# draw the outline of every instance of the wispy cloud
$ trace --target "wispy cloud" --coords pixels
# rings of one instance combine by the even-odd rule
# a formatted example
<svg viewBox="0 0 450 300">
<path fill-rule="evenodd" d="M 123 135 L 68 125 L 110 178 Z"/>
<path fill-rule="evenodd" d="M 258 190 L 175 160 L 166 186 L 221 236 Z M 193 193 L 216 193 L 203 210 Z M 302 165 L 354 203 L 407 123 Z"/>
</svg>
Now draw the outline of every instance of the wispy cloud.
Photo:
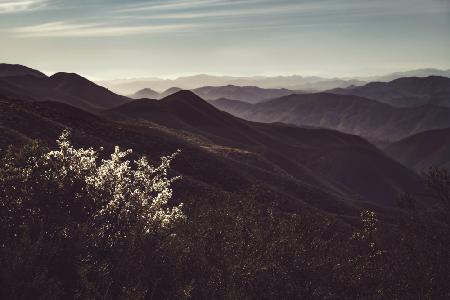
<svg viewBox="0 0 450 300">
<path fill-rule="evenodd" d="M 113 36 L 133 35 L 142 34 L 147 34 L 167 32 L 180 32 L 202 26 L 198 24 L 181 24 L 159 25 L 136 25 L 120 26 L 101 23 L 79 24 L 75 24 L 63 22 L 54 22 L 37 25 L 16 28 L 11 31 L 23 37 L 90 37 Z"/>
<path fill-rule="evenodd" d="M 157 2 L 131 5 L 126 5 L 116 10 L 116 12 L 120 13 L 127 12 L 140 12 L 153 11 L 170 10 L 189 9 L 193 9 L 201 7 L 210 7 L 226 5 L 232 5 L 234 1 L 218 0 L 176 0 L 172 1 Z"/>
<path fill-rule="evenodd" d="M 20 12 L 29 11 L 44 7 L 48 5 L 48 1 L 44 0 L 21 0 L 17 1 L 5 0 L 0 0 L 0 14 L 16 13 Z"/>
<path fill-rule="evenodd" d="M 449 0 L 399 0 L 395 1 L 381 0 L 364 1 L 356 0 L 202 0 L 131 1 L 127 4 L 109 0 L 88 1 L 48 0 L 0 0 L 0 13 L 25 11 L 44 7 L 48 9 L 56 8 L 61 11 L 53 15 L 52 22 L 42 21 L 36 25 L 8 29 L 6 30 L 21 37 L 89 37 L 152 34 L 171 32 L 198 31 L 217 31 L 253 28 L 272 29 L 289 27 L 357 23 L 364 23 L 369 18 L 374 18 L 380 16 L 434 13 L 445 11 L 445 4 Z"/>
<path fill-rule="evenodd" d="M 425 0 L 399 0 L 399 2 L 388 2 L 381 0 L 374 0 L 370 2 L 361 2 L 352 0 L 336 1 L 282 1 L 278 2 L 259 0 L 233 1 L 206 0 L 202 1 L 192 1 L 188 3 L 185 1 L 178 1 L 168 4 L 129 8 L 120 10 L 121 13 L 125 13 L 116 18 L 123 19 L 191 19 L 232 17 L 233 18 L 245 16 L 276 15 L 294 14 L 298 15 L 313 16 L 322 16 L 326 17 L 333 16 L 370 16 L 389 15 L 400 14 L 398 15 L 431 12 L 442 12 L 443 7 L 438 5 L 430 6 L 423 2 Z M 208 9 L 208 5 L 222 6 L 220 8 Z M 185 7 L 190 9 L 171 9 Z M 404 5 L 409 1 L 410 6 Z M 154 12 L 150 10 L 159 10 Z M 143 10 L 149 10 L 143 13 Z"/>
<path fill-rule="evenodd" d="M 159 13 L 154 15 L 132 16 L 136 18 L 157 19 L 192 19 L 201 18 L 224 17 L 256 16 L 258 15 L 291 14 L 297 14 L 301 12 L 305 13 L 310 12 L 317 12 L 321 7 L 315 4 L 284 4 L 280 5 L 275 5 L 259 7 L 236 8 L 204 11 L 200 12 L 193 11 L 187 12 Z M 123 18 L 131 18 L 127 16 Z"/>
</svg>

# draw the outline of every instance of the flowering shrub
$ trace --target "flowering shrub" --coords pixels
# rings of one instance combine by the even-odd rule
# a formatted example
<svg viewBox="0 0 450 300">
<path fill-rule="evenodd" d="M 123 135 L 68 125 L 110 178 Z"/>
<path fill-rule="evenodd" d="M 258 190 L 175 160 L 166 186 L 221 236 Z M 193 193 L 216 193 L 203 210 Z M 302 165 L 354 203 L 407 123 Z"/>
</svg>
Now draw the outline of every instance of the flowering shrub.
<svg viewBox="0 0 450 300">
<path fill-rule="evenodd" d="M 132 152 L 131 148 L 122 152 L 117 145 L 109 160 L 103 159 L 99 165 L 98 160 L 98 154 L 92 148 L 86 149 L 76 149 L 70 144 L 68 131 L 64 131 L 57 141 L 59 149 L 48 153 L 44 157 L 43 163 L 52 165 L 56 171 L 54 175 L 58 181 L 64 182 L 69 176 L 69 180 L 81 180 L 85 185 L 85 193 L 97 208 L 92 217 L 101 237 L 107 236 L 110 243 L 124 235 L 127 230 L 120 230 L 113 224 L 120 224 L 124 227 L 140 226 L 144 234 L 148 234 L 156 230 L 168 228 L 178 220 L 183 219 L 182 204 L 174 207 L 168 207 L 167 202 L 172 196 L 171 183 L 180 177 L 167 178 L 169 166 L 171 162 L 179 152 L 161 158 L 161 164 L 157 166 L 150 165 L 145 156 L 134 162 L 124 159 Z"/>
<path fill-rule="evenodd" d="M 126 160 L 127 155 L 131 154 L 132 150 L 121 151 L 117 145 L 110 159 L 99 161 L 97 152 L 91 148 L 87 149 L 77 149 L 72 146 L 69 140 L 69 132 L 65 129 L 57 141 L 59 149 L 44 154 L 40 157 L 30 157 L 25 167 L 11 168 L 9 176 L 26 182 L 40 180 L 55 181 L 61 190 L 69 187 L 63 183 L 72 185 L 76 182 L 81 185 L 74 195 L 75 200 L 83 198 L 91 203 L 90 207 L 96 207 L 91 216 L 93 222 L 99 226 L 100 234 L 114 234 L 119 237 L 123 232 L 110 233 L 114 222 L 119 223 L 123 226 L 141 226 L 145 234 L 149 233 L 159 229 L 169 228 L 174 222 L 183 218 L 182 204 L 174 207 L 168 207 L 167 203 L 172 196 L 171 183 L 180 177 L 168 178 L 168 170 L 172 161 L 180 151 L 168 156 L 162 157 L 160 166 L 152 166 L 145 157 L 133 162 Z M 68 202 L 64 205 L 69 208 L 72 204 Z"/>
<path fill-rule="evenodd" d="M 145 156 L 135 160 L 128 160 L 131 150 L 122 151 L 117 145 L 109 159 L 100 159 L 98 152 L 92 149 L 75 148 L 70 144 L 68 131 L 64 131 L 57 141 L 58 149 L 50 151 L 37 143 L 26 146 L 18 151 L 8 151 L 1 161 L 0 174 L 0 263 L 3 267 L 3 272 L 0 276 L 0 283 L 13 282 L 19 286 L 8 289 L 18 291 L 23 289 L 21 284 L 40 287 L 41 291 L 50 290 L 46 286 L 51 285 L 54 279 L 44 279 L 47 275 L 52 278 L 67 278 L 66 293 L 72 288 L 71 294 L 76 293 L 95 298 L 100 294 L 107 298 L 113 293 L 127 293 L 132 298 L 141 298 L 147 292 L 141 280 L 152 277 L 144 275 L 152 271 L 149 262 L 145 271 L 143 264 L 150 253 L 162 247 L 165 238 L 170 237 L 175 224 L 183 220 L 182 204 L 174 206 L 167 203 L 172 197 L 172 183 L 180 177 L 169 178 L 168 173 L 172 161 L 179 152 L 161 158 L 160 165 L 151 165 Z M 11 275 L 20 270 L 17 280 Z M 2 295 L 0 290 L 0 298 L 14 296 L 19 295 Z M 31 293 L 22 298 L 35 297 Z M 97 278 L 94 285 L 91 278 Z M 25 274 L 31 278 L 24 279 Z"/>
</svg>

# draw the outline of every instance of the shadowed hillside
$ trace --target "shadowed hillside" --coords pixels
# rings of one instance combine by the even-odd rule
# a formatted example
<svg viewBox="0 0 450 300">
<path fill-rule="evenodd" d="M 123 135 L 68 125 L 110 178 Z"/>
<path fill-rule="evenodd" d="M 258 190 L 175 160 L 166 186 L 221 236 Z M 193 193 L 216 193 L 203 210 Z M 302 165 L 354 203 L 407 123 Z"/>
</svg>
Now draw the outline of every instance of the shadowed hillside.
<svg viewBox="0 0 450 300">
<path fill-rule="evenodd" d="M 315 94 L 292 95 L 257 104 L 251 105 L 237 101 L 222 99 L 210 102 L 218 108 L 242 118 L 253 121 L 264 122 L 280 122 L 302 126 L 308 126 L 328 128 L 362 136 L 375 140 L 395 141 L 412 134 L 431 129 L 450 127 L 450 108 L 440 107 L 431 105 L 407 108 L 398 108 L 362 97 L 349 95 L 337 95 L 329 93 L 319 93 Z"/>
<path fill-rule="evenodd" d="M 36 102 L 8 101 L 0 101 L 2 114 L 1 123 L 2 149 L 11 144 L 20 144 L 35 138 L 39 138 L 52 144 L 63 128 L 72 128 L 74 143 L 88 146 L 112 148 L 116 143 L 125 148 L 133 148 L 136 154 L 146 154 L 152 159 L 171 153 L 181 148 L 183 153 L 177 160 L 174 168 L 184 176 L 178 195 L 183 198 L 191 198 L 200 199 L 210 192 L 219 195 L 226 192 L 240 194 L 252 190 L 254 186 L 258 186 L 260 201 L 274 201 L 284 209 L 297 211 L 314 207 L 342 214 L 354 215 L 357 211 L 349 201 L 333 192 L 327 192 L 323 187 L 319 188 L 293 178 L 277 166 L 266 161 L 257 154 L 228 147 L 221 147 L 191 135 L 187 137 L 160 126 L 147 124 L 136 125 L 115 123 L 63 104 L 48 102 Z"/>
<path fill-rule="evenodd" d="M 430 167 L 438 167 L 450 169 L 450 128 L 445 129 L 431 130 L 412 135 L 388 146 L 385 150 L 390 156 L 407 166 L 417 171 L 425 171 Z"/>
</svg>

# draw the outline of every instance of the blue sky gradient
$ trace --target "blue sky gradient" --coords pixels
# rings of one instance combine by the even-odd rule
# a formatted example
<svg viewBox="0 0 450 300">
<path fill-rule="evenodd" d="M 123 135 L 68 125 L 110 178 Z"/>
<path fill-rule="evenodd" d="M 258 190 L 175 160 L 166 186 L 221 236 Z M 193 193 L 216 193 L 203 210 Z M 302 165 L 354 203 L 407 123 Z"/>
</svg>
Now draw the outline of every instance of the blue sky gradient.
<svg viewBox="0 0 450 300">
<path fill-rule="evenodd" d="M 73 71 L 94 79 L 152 76 L 167 77 L 203 73 L 222 75 L 285 75 L 294 74 L 327 76 L 366 76 L 426 67 L 450 69 L 450 0 L 444 0 L 259 0 L 183 0 L 155 1 L 133 0 L 129 1 L 107 0 L 88 1 L 50 0 L 0 0 L 0 57 L 3 62 L 25 64 L 50 73 L 58 71 Z"/>
</svg>

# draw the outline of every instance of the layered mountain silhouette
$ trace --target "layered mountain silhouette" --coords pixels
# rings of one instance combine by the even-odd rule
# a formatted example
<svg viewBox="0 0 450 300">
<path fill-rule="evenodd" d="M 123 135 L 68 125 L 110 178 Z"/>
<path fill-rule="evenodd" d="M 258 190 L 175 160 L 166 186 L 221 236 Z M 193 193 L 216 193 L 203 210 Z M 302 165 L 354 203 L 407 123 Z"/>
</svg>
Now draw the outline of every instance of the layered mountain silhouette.
<svg viewBox="0 0 450 300">
<path fill-rule="evenodd" d="M 450 128 L 446 128 L 444 129 L 432 130 L 419 133 L 406 138 L 388 146 L 385 150 L 390 156 L 407 166 L 417 171 L 425 171 L 430 167 L 437 167 L 450 169 Z"/>
<path fill-rule="evenodd" d="M 166 97 L 182 90 L 181 88 L 176 87 L 172 87 L 160 93 L 149 88 L 145 88 L 141 90 L 138 91 L 130 96 L 130 98 L 135 99 L 144 99 L 142 98 L 151 99 L 160 99 Z"/>
<path fill-rule="evenodd" d="M 245 102 L 251 103 L 255 103 L 296 93 L 297 92 L 292 90 L 286 89 L 265 89 L 254 86 L 244 86 L 226 85 L 228 86 L 214 87 L 209 86 L 198 88 L 193 90 L 193 92 L 204 99 L 209 100 L 216 100 L 221 98 L 225 98 L 239 100 Z"/>
<path fill-rule="evenodd" d="M 206 100 L 216 100 L 222 98 L 232 99 L 250 103 L 255 103 L 296 93 L 303 93 L 300 91 L 296 91 L 285 89 L 265 89 L 254 86 L 242 86 L 229 85 L 225 86 L 207 86 L 191 90 L 197 95 Z M 138 99 L 144 98 L 153 99 L 161 99 L 181 90 L 180 88 L 171 88 L 160 94 L 153 90 L 148 88 L 145 88 L 132 95 L 131 98 Z"/>
<path fill-rule="evenodd" d="M 171 87 L 167 89 L 161 93 L 159 98 L 163 98 L 173 94 L 182 90 L 181 88 L 177 87 Z"/>
<path fill-rule="evenodd" d="M 253 121 L 270 123 L 279 122 L 301 126 L 309 126 L 327 128 L 358 135 L 363 136 L 375 141 L 396 141 L 419 132 L 433 129 L 450 127 L 450 108 L 428 105 L 416 107 L 404 108 L 395 107 L 362 97 L 350 95 L 339 95 L 328 93 L 318 93 L 314 94 L 304 94 L 292 95 L 271 100 L 263 103 L 251 104 L 225 99 L 210 102 L 215 106 L 220 109 L 242 118 Z"/>
<path fill-rule="evenodd" d="M 240 150 L 245 153 L 257 154 L 262 160 L 275 166 L 284 173 L 297 179 L 322 188 L 345 194 L 349 192 L 374 203 L 392 204 L 398 192 L 416 180 L 415 176 L 409 171 L 389 159 L 380 151 L 360 137 L 340 133 L 336 131 L 300 128 L 282 124 L 264 124 L 245 121 L 218 110 L 192 92 L 182 91 L 160 100 L 137 100 L 116 108 L 108 112 L 108 117 L 135 124 L 137 120 L 152 122 L 181 131 L 198 134 L 215 144 Z M 364 184 L 365 179 L 372 184 Z"/>
<path fill-rule="evenodd" d="M 128 98 L 117 95 L 103 87 L 97 85 L 85 78 L 73 73 L 57 73 L 49 77 L 30 71 L 31 74 L 8 76 L 0 77 L 0 95 L 6 98 L 17 99 L 32 101 L 55 101 L 64 103 L 91 111 L 113 107 L 128 102 Z M 14 68 L 17 74 L 21 74 L 28 68 L 21 66 L 13 65 L 2 66 L 8 70 L 8 74 L 12 74 Z"/>
<path fill-rule="evenodd" d="M 230 85 L 239 86 L 256 86 L 267 89 L 277 89 L 284 88 L 293 90 L 320 91 L 336 88 L 343 88 L 354 85 L 362 85 L 367 82 L 356 79 L 324 78 L 313 76 L 301 76 L 297 75 L 287 76 L 262 76 L 244 77 L 222 76 L 216 76 L 201 74 L 200 75 L 188 76 L 171 79 L 145 78 L 104 81 L 98 83 L 118 93 L 125 95 L 131 94 L 139 90 L 149 87 L 158 91 L 166 90 L 171 87 L 177 86 L 183 89 L 187 89 L 191 90 L 205 86 L 212 86 L 217 87 Z"/>
<path fill-rule="evenodd" d="M 328 91 L 332 93 L 346 95 L 354 95 L 377 100 L 394 106 L 405 107 L 412 107 L 430 104 L 440 106 L 450 107 L 450 78 L 435 76 L 423 77 L 425 78 L 413 77 L 401 78 L 388 82 L 372 82 L 360 87 L 351 87 L 343 89 L 335 89 Z"/>
<path fill-rule="evenodd" d="M 426 77 L 433 76 L 450 77 L 450 69 L 446 70 L 442 70 L 433 68 L 422 68 L 424 69 L 419 69 L 401 72 L 397 72 L 381 76 L 378 76 L 370 78 L 363 78 L 360 80 L 373 81 L 390 81 L 401 78 L 406 77 Z"/>
<path fill-rule="evenodd" d="M 217 87 L 230 85 L 241 86 L 257 86 L 261 88 L 272 89 L 286 88 L 292 90 L 315 91 L 324 91 L 336 88 L 346 88 L 352 86 L 361 86 L 369 82 L 376 81 L 386 82 L 405 77 L 422 77 L 435 76 L 450 77 L 450 70 L 443 70 L 428 68 L 395 73 L 379 76 L 360 77 L 348 78 L 324 78 L 316 76 L 302 76 L 298 75 L 286 76 L 264 76 L 242 77 L 205 75 L 205 74 L 181 77 L 174 79 L 147 78 L 119 79 L 99 82 L 99 84 L 108 88 L 120 94 L 127 95 L 134 93 L 139 90 L 149 87 L 158 91 L 162 91 L 174 86 L 190 90 L 206 86 L 213 86 Z"/>
</svg>

